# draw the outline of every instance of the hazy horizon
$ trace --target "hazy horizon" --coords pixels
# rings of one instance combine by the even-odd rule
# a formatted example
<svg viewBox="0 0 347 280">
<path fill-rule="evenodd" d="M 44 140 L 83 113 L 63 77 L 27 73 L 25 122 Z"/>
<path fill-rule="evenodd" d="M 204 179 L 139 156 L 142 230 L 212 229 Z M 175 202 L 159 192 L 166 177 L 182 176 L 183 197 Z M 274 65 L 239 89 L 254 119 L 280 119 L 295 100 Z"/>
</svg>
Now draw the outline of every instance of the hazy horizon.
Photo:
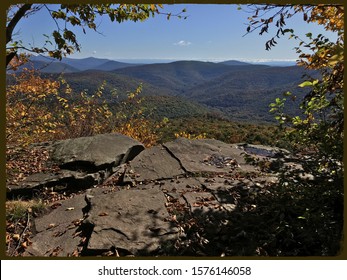
<svg viewBox="0 0 347 280">
<path fill-rule="evenodd" d="M 170 12 L 174 14 L 186 9 L 187 19 L 180 19 L 173 17 L 168 21 L 164 15 L 158 15 L 143 22 L 131 22 L 127 21 L 120 24 L 113 22 L 104 17 L 97 17 L 96 21 L 98 28 L 98 33 L 87 29 L 85 35 L 80 28 L 69 26 L 76 36 L 81 45 L 81 52 L 76 52 L 68 57 L 72 58 L 99 57 L 118 61 L 123 60 L 140 61 L 170 61 L 189 60 L 212 61 L 223 61 L 230 60 L 262 62 L 272 62 L 295 61 L 297 54 L 294 48 L 298 42 L 285 36 L 277 39 L 278 44 L 269 51 L 265 51 L 265 43 L 275 32 L 275 26 L 269 29 L 269 34 L 259 35 L 257 31 L 245 36 L 247 27 L 247 18 L 251 15 L 243 10 L 237 10 L 238 6 L 234 4 L 175 4 L 173 5 L 164 5 L 163 13 Z M 19 35 L 24 43 L 37 47 L 42 46 L 47 39 L 42 34 L 50 35 L 57 26 L 45 8 L 20 22 L 15 30 Z M 321 33 L 328 37 L 332 35 L 321 27 L 313 23 L 307 24 L 301 16 L 295 15 L 287 21 L 286 28 L 293 28 L 300 38 L 305 38 L 306 33 L 311 32 L 315 35 Z M 243 9 L 247 10 L 247 5 L 242 5 Z M 58 24 L 64 25 L 63 21 Z"/>
<path fill-rule="evenodd" d="M 159 63 L 168 63 L 182 61 L 195 61 L 206 62 L 219 63 L 227 61 L 238 61 L 253 64 L 262 64 L 276 66 L 283 66 L 296 65 L 296 59 L 256 59 L 252 60 L 248 59 L 237 59 L 233 58 L 227 59 L 202 59 L 204 58 L 198 59 L 189 59 L 157 58 L 140 58 L 122 59 L 124 58 L 111 59 L 104 57 L 99 57 L 91 55 L 86 57 L 79 57 L 77 58 L 68 56 L 63 58 L 62 62 L 64 62 L 64 59 L 72 59 L 79 60 L 93 58 L 102 60 L 106 59 L 107 60 L 128 63 L 152 64 Z M 58 62 L 56 59 L 45 57 L 46 58 Z M 35 57 L 43 57 L 39 55 Z"/>
</svg>

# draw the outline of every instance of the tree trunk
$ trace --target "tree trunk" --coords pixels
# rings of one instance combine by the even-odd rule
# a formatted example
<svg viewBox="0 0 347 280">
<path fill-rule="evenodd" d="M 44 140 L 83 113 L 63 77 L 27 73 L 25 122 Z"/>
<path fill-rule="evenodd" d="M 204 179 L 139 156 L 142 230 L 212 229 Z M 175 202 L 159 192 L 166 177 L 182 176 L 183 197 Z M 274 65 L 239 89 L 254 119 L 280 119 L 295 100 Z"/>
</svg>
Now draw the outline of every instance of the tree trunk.
<svg viewBox="0 0 347 280">
<path fill-rule="evenodd" d="M 8 44 L 12 39 L 13 30 L 18 23 L 24 16 L 27 11 L 30 10 L 33 4 L 25 4 L 21 6 L 15 14 L 6 27 L 6 44 Z M 15 55 L 16 57 L 17 52 L 15 49 L 10 52 L 6 54 L 6 68 Z"/>
</svg>

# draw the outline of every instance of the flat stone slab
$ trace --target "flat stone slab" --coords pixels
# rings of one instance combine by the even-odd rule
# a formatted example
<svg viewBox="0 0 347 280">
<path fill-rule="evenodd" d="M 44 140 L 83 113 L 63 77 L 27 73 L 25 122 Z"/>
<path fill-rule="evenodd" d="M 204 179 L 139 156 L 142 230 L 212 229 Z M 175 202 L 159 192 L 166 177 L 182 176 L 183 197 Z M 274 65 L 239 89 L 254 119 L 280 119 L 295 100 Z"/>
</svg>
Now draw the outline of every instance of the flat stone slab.
<svg viewBox="0 0 347 280">
<path fill-rule="evenodd" d="M 7 196 L 25 196 L 27 195 L 32 196 L 36 191 L 41 190 L 45 187 L 52 187 L 60 189 L 74 189 L 88 188 L 94 185 L 98 184 L 102 182 L 105 176 L 105 172 L 99 171 L 101 172 L 91 173 L 88 174 L 75 171 L 67 170 L 60 170 L 54 173 L 36 173 L 31 175 L 26 178 L 21 182 L 16 185 L 11 185 L 7 187 Z"/>
<path fill-rule="evenodd" d="M 144 151 L 131 161 L 130 166 L 130 172 L 135 176 L 133 176 L 136 181 L 148 181 L 161 180 L 169 178 L 173 178 L 180 175 L 184 174 L 185 172 L 181 167 L 178 161 L 173 157 L 169 154 L 165 147 L 161 145 L 150 148 Z"/>
<path fill-rule="evenodd" d="M 144 146 L 139 142 L 127 136 L 116 133 L 110 134 L 102 134 L 89 137 L 83 137 L 58 141 L 53 144 L 49 149 L 52 151 L 51 156 L 52 160 L 67 169 L 71 169 L 75 170 L 82 169 L 96 169 L 98 170 L 106 165 L 116 166 L 131 160 L 141 152 L 144 150 Z"/>
<path fill-rule="evenodd" d="M 235 169 L 240 168 L 245 171 L 256 171 L 256 167 L 246 164 L 243 155 L 244 151 L 236 146 L 238 145 L 227 144 L 217 140 L 211 139 L 203 139 L 191 140 L 184 138 L 179 138 L 173 141 L 163 144 L 180 163 L 184 170 L 191 173 L 201 173 L 205 172 L 222 173 L 229 173 L 234 171 Z"/>
<path fill-rule="evenodd" d="M 73 178 L 75 171 L 61 171 L 63 172 L 55 173 L 39 173 L 33 174 L 24 179 L 23 181 L 15 185 L 9 185 L 8 188 L 8 193 L 17 194 L 22 194 L 30 193 L 36 189 L 38 189 L 44 187 L 48 187 L 52 185 L 54 185 L 58 182 L 61 181 L 65 182 L 65 180 L 69 180 L 69 179 Z"/>
<path fill-rule="evenodd" d="M 280 148 L 267 146 L 263 145 L 243 144 L 245 145 L 239 145 L 241 148 L 249 154 L 252 154 L 264 157 L 270 157 L 274 158 L 278 157 L 282 157 L 290 155 L 290 153 L 288 150 Z"/>
<path fill-rule="evenodd" d="M 192 191 L 197 190 L 202 190 L 202 186 L 200 182 L 197 178 L 193 177 L 187 177 L 189 178 L 182 177 L 184 178 L 178 178 L 169 180 L 165 180 L 160 182 L 160 188 L 165 194 L 166 192 L 173 193 L 183 193 Z"/>
<path fill-rule="evenodd" d="M 86 249 L 91 252 L 97 252 L 118 249 L 124 250 L 134 255 L 144 254 L 145 255 L 159 249 L 162 243 L 173 238 L 177 237 L 178 228 L 168 221 L 169 215 L 165 207 L 166 198 L 162 191 L 157 188 L 143 190 L 131 189 L 105 195 L 100 195 L 90 198 L 91 209 L 88 213 L 88 217 L 84 222 L 85 225 L 92 228 L 90 238 Z"/>
<path fill-rule="evenodd" d="M 49 208 L 56 208 L 49 213 L 39 218 L 35 219 L 35 227 L 36 235 L 31 239 L 32 243 L 27 249 L 25 253 L 26 256 L 39 256 L 52 257 L 57 256 L 64 257 L 71 256 L 80 249 L 81 237 L 79 234 L 79 226 L 83 218 L 83 209 L 87 206 L 84 195 L 77 195 L 69 200 L 55 202 Z"/>
</svg>

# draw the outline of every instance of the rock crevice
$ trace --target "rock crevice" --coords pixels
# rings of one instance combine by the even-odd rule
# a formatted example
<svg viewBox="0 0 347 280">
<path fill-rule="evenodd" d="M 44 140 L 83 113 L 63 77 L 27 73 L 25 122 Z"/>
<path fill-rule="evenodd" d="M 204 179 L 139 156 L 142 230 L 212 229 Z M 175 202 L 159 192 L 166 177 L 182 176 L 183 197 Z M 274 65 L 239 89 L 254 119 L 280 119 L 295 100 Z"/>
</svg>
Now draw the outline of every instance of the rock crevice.
<svg viewBox="0 0 347 280">
<path fill-rule="evenodd" d="M 146 149 L 137 141 L 119 134 L 109 134 L 88 138 L 60 141 L 52 145 L 52 160 L 58 162 L 64 169 L 68 166 L 80 167 L 82 162 L 88 162 L 89 168 L 85 168 L 83 172 L 74 170 L 62 170 L 55 174 L 34 174 L 13 192 L 38 190 L 48 184 L 56 188 L 67 180 L 66 189 L 86 189 L 83 193 L 77 194 L 69 199 L 52 203 L 50 212 L 34 220 L 35 234 L 32 238 L 32 245 L 26 250 L 25 255 L 32 256 L 136 255 L 134 256 L 166 254 L 174 249 L 178 241 L 188 243 L 185 239 L 189 233 L 189 227 L 183 229 L 182 222 L 190 224 L 192 228 L 204 224 L 204 232 L 210 236 L 219 236 L 223 225 L 228 224 L 228 217 L 240 207 L 239 202 L 242 197 L 250 196 L 266 186 L 276 184 L 276 172 L 264 172 L 249 162 L 249 157 L 271 161 L 288 160 L 289 154 L 284 150 L 262 146 L 248 146 L 244 144 L 227 144 L 213 139 L 193 140 L 179 138 L 174 141 Z M 193 235 L 203 243 L 208 242 L 201 237 Z M 218 248 L 211 246 L 212 251 Z"/>
</svg>

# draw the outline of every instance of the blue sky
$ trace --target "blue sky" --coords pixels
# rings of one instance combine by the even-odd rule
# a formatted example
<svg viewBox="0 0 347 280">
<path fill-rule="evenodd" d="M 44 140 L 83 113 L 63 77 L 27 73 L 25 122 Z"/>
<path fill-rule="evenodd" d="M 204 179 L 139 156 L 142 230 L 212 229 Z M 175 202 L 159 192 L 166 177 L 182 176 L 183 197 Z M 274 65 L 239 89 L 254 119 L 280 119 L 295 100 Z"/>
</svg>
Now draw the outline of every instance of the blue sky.
<svg viewBox="0 0 347 280">
<path fill-rule="evenodd" d="M 142 60 L 158 59 L 163 60 L 188 60 L 219 61 L 233 59 L 247 61 L 294 60 L 298 57 L 293 49 L 298 43 L 293 39 L 289 40 L 287 36 L 277 40 L 279 44 L 270 51 L 265 51 L 265 43 L 270 36 L 261 36 L 256 32 L 244 36 L 247 26 L 247 18 L 250 14 L 237 9 L 237 5 L 207 4 L 176 4 L 174 5 L 165 5 L 163 12 L 177 13 L 185 8 L 188 19 L 180 19 L 173 17 L 168 21 L 164 15 L 158 15 L 143 22 L 124 22 L 120 24 L 116 22 L 110 22 L 108 18 L 98 18 L 97 22 L 99 34 L 89 29 L 85 35 L 81 30 L 76 30 L 77 37 L 82 46 L 82 50 L 69 57 L 73 58 L 96 57 L 124 61 L 131 59 Z M 41 47 L 45 39 L 41 34 L 50 34 L 55 26 L 47 11 L 43 9 L 38 13 L 20 22 L 17 29 L 20 39 L 35 46 Z M 327 34 L 322 27 L 304 22 L 301 15 L 292 17 L 287 23 L 287 28 L 293 28 L 297 34 L 304 38 L 306 33 L 311 32 L 315 34 Z"/>
</svg>

